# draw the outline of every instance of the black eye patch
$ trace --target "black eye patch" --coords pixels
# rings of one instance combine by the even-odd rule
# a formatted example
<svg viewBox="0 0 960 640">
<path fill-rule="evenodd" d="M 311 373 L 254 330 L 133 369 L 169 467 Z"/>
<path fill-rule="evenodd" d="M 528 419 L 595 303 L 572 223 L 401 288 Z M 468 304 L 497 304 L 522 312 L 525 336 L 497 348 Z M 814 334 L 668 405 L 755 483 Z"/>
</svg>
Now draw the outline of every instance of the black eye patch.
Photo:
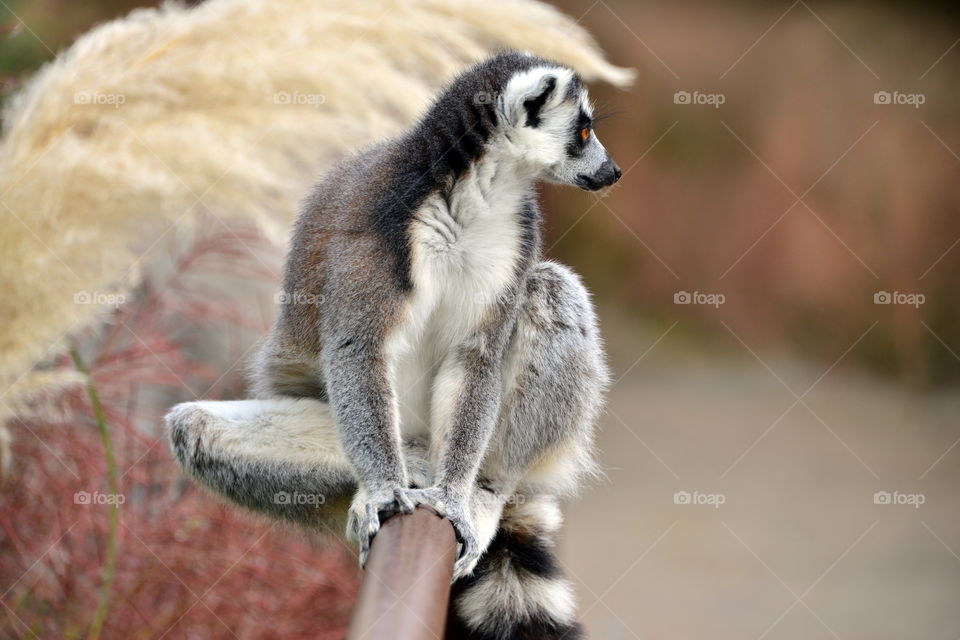
<svg viewBox="0 0 960 640">
<path fill-rule="evenodd" d="M 579 157 L 582 153 L 589 139 L 589 135 L 583 136 L 584 129 L 588 132 L 592 129 L 592 119 L 581 109 L 575 122 L 572 133 L 572 141 L 568 143 L 567 150 L 568 155 L 572 157 Z"/>
</svg>

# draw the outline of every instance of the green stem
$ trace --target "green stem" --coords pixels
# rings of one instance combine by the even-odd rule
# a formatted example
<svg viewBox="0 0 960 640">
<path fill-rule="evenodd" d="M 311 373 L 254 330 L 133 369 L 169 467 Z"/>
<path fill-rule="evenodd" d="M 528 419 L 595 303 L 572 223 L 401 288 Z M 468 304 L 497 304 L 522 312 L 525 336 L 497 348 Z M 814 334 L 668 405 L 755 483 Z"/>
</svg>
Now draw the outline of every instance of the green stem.
<svg viewBox="0 0 960 640">
<path fill-rule="evenodd" d="M 106 563 L 103 572 L 104 579 L 98 607 L 88 633 L 88 640 L 96 640 L 99 636 L 107 617 L 117 561 L 118 551 L 119 516 L 119 502 L 116 498 L 119 494 L 118 470 L 115 462 L 112 444 L 103 407 L 95 388 L 89 371 L 86 367 L 77 349 L 71 349 L 71 355 L 77 368 L 86 377 L 86 388 L 99 429 L 104 448 L 108 475 L 109 490 L 114 499 L 111 503 Z"/>
</svg>

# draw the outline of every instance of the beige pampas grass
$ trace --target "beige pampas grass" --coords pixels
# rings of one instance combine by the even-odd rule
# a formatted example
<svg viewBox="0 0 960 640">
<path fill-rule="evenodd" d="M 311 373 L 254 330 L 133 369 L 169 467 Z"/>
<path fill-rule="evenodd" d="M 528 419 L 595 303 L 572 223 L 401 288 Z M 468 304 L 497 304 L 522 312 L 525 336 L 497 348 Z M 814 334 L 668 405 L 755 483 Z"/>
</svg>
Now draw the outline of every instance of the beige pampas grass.
<svg viewBox="0 0 960 640">
<path fill-rule="evenodd" d="M 452 3 L 441 0 L 213 0 L 192 9 L 170 3 L 158 9 L 142 10 L 94 29 L 37 74 L 7 109 L 0 161 L 0 282 L 0 401 L 0 410 L 15 413 L 18 399 L 54 382 L 31 371 L 46 358 L 62 350 L 64 340 L 112 308 L 109 294 L 130 289 L 164 235 L 189 232 L 198 211 L 209 211 L 217 220 L 236 215 L 253 220 L 280 242 L 299 201 L 318 172 L 338 156 L 397 131 L 416 117 L 442 82 L 464 66 L 498 48 L 522 48 L 569 63 L 591 79 L 627 84 L 632 73 L 607 63 L 587 32 L 552 7 L 533 0 L 480 0 Z"/>
</svg>

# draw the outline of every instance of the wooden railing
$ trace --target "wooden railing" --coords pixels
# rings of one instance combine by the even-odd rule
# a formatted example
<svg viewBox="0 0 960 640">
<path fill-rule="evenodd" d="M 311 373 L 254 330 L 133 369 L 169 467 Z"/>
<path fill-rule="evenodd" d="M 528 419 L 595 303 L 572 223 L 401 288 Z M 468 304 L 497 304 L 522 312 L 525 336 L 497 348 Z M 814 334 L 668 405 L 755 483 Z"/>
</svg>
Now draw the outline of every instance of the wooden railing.
<svg viewBox="0 0 960 640">
<path fill-rule="evenodd" d="M 442 640 L 445 635 L 452 574 L 457 545 L 452 524 L 428 510 L 419 507 L 413 514 L 394 516 L 383 523 L 372 544 L 360 591 L 348 634 L 348 640 Z"/>
</svg>

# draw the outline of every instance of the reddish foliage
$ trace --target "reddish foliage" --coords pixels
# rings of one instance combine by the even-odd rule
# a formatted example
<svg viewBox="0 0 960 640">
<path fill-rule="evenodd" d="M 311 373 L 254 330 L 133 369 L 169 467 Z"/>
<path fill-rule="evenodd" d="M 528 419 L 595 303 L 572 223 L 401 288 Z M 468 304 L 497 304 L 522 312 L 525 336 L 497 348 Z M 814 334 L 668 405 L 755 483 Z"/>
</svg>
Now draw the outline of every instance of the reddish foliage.
<svg viewBox="0 0 960 640">
<path fill-rule="evenodd" d="M 272 281 L 246 247 L 263 247 L 256 235 L 231 232 L 201 237 L 160 283 L 149 278 L 137 300 L 118 309 L 92 355 L 93 336 L 80 343 L 105 409 L 120 477 L 119 559 L 103 638 L 222 637 L 342 638 L 357 585 L 356 559 L 344 545 L 330 540 L 315 540 L 301 532 L 242 512 L 211 497 L 182 477 L 159 426 L 166 403 L 155 396 L 192 398 L 189 388 L 209 389 L 219 397 L 240 393 L 242 381 L 234 370 L 220 380 L 223 371 L 195 359 L 196 345 L 176 336 L 193 323 L 263 330 L 263 321 L 224 299 L 202 281 L 219 267 L 232 275 Z M 103 578 L 111 505 L 95 503 L 109 496 L 104 449 L 85 389 L 75 388 L 44 400 L 42 417 L 14 421 L 13 467 L 0 498 L 0 595 L 7 630 L 22 637 L 76 637 L 85 634 L 98 605 Z M 79 491 L 91 496 L 90 504 L 82 504 Z M 73 367 L 67 357 L 54 366 Z"/>
</svg>

